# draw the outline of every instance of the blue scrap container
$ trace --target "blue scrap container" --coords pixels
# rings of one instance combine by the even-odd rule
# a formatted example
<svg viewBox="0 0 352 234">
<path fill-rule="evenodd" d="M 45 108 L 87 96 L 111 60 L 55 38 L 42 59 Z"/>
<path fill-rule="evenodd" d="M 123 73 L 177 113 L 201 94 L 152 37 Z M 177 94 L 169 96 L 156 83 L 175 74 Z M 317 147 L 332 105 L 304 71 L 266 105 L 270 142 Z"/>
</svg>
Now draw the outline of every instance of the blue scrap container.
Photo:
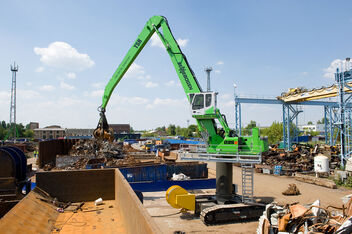
<svg viewBox="0 0 352 234">
<path fill-rule="evenodd" d="M 274 175 L 281 175 L 282 170 L 282 166 L 280 165 L 276 165 L 274 168 Z"/>
<path fill-rule="evenodd" d="M 167 179 L 167 166 L 165 165 L 158 165 L 156 166 L 147 166 L 139 167 L 121 168 L 119 169 L 120 171 L 124 176 L 128 182 L 152 181 L 166 181 Z"/>
<path fill-rule="evenodd" d="M 167 165 L 167 177 L 168 179 L 172 178 L 174 172 L 176 174 L 182 173 L 188 176 L 192 179 L 208 178 L 208 172 L 207 163 L 200 163 L 202 164 L 194 163 L 179 163 L 177 164 L 173 164 Z"/>
</svg>

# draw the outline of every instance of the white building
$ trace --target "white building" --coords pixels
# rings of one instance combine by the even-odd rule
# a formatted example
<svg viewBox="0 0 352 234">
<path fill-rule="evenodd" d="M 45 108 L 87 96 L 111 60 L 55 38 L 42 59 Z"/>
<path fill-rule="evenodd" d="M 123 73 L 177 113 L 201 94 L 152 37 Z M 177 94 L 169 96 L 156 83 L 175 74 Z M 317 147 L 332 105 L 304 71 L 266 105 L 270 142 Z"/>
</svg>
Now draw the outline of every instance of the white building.
<svg viewBox="0 0 352 234">
<path fill-rule="evenodd" d="M 313 131 L 318 132 L 322 134 L 325 133 L 325 124 L 315 124 L 311 125 L 299 125 L 298 128 L 300 131 L 308 132 Z"/>
</svg>

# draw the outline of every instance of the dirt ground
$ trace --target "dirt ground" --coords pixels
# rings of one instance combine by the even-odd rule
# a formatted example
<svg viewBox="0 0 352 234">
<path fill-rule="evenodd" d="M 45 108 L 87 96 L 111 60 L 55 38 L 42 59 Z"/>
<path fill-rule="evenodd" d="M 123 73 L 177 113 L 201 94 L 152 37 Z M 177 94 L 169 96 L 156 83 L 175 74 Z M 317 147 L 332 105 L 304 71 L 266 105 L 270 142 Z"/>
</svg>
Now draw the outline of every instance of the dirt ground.
<svg viewBox="0 0 352 234">
<path fill-rule="evenodd" d="M 256 199 L 268 202 L 276 201 L 279 204 L 289 204 L 294 202 L 298 202 L 302 204 L 308 204 L 313 202 L 319 198 L 322 206 L 332 205 L 341 207 L 342 202 L 341 198 L 346 195 L 351 194 L 352 190 L 344 189 L 331 189 L 297 181 L 292 178 L 284 176 L 277 176 L 262 174 L 255 174 L 254 179 L 254 191 Z M 175 214 L 179 211 L 173 208 L 168 205 L 165 199 L 165 192 L 150 192 L 144 193 L 144 204 L 150 214 L 164 233 L 174 233 L 174 231 L 183 231 L 187 233 L 255 233 L 257 228 L 258 222 L 252 222 L 231 224 L 215 226 L 205 226 L 199 218 L 195 218 L 190 215 Z M 301 192 L 301 195 L 295 196 L 285 196 L 281 194 L 291 183 L 295 183 Z M 233 167 L 233 182 L 238 185 L 238 193 L 241 194 L 241 168 L 237 167 Z M 215 163 L 209 163 L 209 177 L 215 177 Z M 214 190 L 203 190 L 202 193 L 214 193 Z M 201 191 L 193 191 L 196 193 Z"/>
</svg>

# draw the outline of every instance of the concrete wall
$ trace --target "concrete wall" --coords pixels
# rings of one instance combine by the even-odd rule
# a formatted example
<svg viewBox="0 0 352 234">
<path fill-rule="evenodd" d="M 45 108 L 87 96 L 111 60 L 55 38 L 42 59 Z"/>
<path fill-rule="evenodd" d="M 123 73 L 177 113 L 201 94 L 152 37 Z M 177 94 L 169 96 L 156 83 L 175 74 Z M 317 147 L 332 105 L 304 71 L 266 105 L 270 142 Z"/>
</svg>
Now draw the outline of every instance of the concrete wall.
<svg viewBox="0 0 352 234">
<path fill-rule="evenodd" d="M 126 180 L 118 169 L 116 169 L 115 174 L 115 200 L 118 207 L 120 207 L 126 227 L 128 227 L 128 233 L 137 233 L 141 234 L 146 233 L 161 233 L 161 230 L 157 226 L 154 220 L 150 216 L 146 209 L 145 209 L 136 195 Z"/>
</svg>

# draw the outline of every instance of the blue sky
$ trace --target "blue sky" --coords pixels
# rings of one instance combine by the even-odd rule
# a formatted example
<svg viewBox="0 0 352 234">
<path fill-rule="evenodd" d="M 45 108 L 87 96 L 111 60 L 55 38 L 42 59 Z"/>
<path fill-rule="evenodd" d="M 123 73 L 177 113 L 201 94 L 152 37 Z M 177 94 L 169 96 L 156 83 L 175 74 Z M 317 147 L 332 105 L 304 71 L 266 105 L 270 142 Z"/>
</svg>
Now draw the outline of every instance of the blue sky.
<svg viewBox="0 0 352 234">
<path fill-rule="evenodd" d="M 332 85 L 331 70 L 335 69 L 331 63 L 337 59 L 343 59 L 351 55 L 351 29 L 352 21 L 350 1 L 184 1 L 2 1 L 0 7 L 0 119 L 9 121 L 10 64 L 16 61 L 19 65 L 17 84 L 17 122 L 27 123 L 31 121 L 38 121 L 42 127 L 53 123 L 65 127 L 94 128 L 98 120 L 97 108 L 101 103 L 102 90 L 149 18 L 155 14 L 167 17 L 174 36 L 179 40 L 191 66 L 204 89 L 206 85 L 205 66 L 213 66 L 212 79 L 212 89 L 219 92 L 218 104 L 221 111 L 226 114 L 230 123 L 234 123 L 233 84 L 238 84 L 237 92 L 244 96 L 275 97 L 291 87 L 303 86 L 310 88 Z M 116 88 L 107 109 L 107 115 L 109 123 L 129 123 L 136 129 L 151 129 L 161 125 L 175 124 L 186 126 L 188 118 L 192 121 L 183 91 L 179 84 L 178 77 L 165 50 L 158 46 L 158 41 L 153 39 L 140 54 L 131 70 Z M 245 105 L 242 109 L 242 122 L 246 125 L 251 119 L 259 122 L 261 126 L 270 125 L 274 120 L 281 121 L 281 106 Z M 322 119 L 322 108 L 304 108 L 304 113 L 300 115 L 300 123 Z"/>
</svg>

